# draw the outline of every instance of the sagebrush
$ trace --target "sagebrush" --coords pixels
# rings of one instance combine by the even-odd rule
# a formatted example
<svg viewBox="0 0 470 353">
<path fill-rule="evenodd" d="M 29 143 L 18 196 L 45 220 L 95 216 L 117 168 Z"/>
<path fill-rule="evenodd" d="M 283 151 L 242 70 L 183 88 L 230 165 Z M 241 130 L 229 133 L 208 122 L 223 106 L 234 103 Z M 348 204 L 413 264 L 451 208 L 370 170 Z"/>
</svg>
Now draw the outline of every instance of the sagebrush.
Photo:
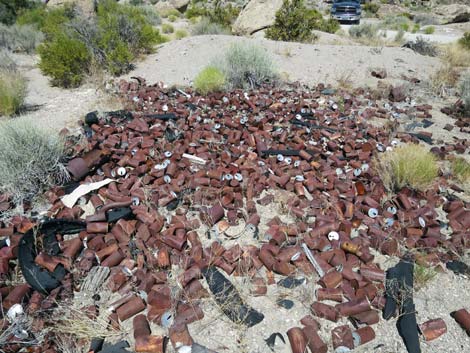
<svg viewBox="0 0 470 353">
<path fill-rule="evenodd" d="M 390 151 L 379 155 L 375 161 L 376 169 L 385 187 L 390 191 L 398 191 L 404 187 L 409 187 L 416 190 L 426 190 L 432 183 L 438 175 L 439 167 L 438 168 L 436 157 L 423 146 L 415 144 L 407 144 Z"/>
<path fill-rule="evenodd" d="M 212 66 L 207 67 L 198 74 L 194 81 L 194 86 L 197 92 L 201 93 L 201 94 L 205 95 L 212 92 L 219 91 L 223 89 L 225 84 L 225 77 L 223 73 L 217 68 Z"/>
<path fill-rule="evenodd" d="M 18 72 L 14 69 L 7 69 L 0 69 L 0 116 L 3 115 L 9 116 L 18 112 L 23 105 L 26 97 L 27 89 L 27 83 L 25 78 Z"/>
<path fill-rule="evenodd" d="M 196 36 L 201 35 L 230 35 L 231 33 L 230 29 L 221 25 L 220 24 L 211 22 L 209 18 L 204 17 L 197 23 L 192 27 L 191 32 L 192 34 Z"/>
<path fill-rule="evenodd" d="M 377 38 L 378 34 L 378 27 L 372 24 L 371 24 L 364 23 L 357 26 L 351 26 L 349 29 L 349 33 L 351 37 L 360 39 L 362 38 L 369 39 L 369 40 Z"/>
<path fill-rule="evenodd" d="M 0 47 L 0 70 L 2 70 L 13 71 L 17 69 L 17 66 L 15 62 L 11 56 L 11 54 L 8 50 L 2 49 Z"/>
<path fill-rule="evenodd" d="M 38 195 L 57 183 L 63 182 L 67 178 L 67 174 L 61 161 L 64 149 L 63 141 L 54 133 L 36 124 L 30 119 L 21 117 L 0 123 L 0 148 L 2 152 L 0 156 L 0 191 L 11 196 L 15 203 L 32 200 Z"/>
<path fill-rule="evenodd" d="M 8 26 L 0 24 L 0 47 L 8 50 L 16 52 L 33 53 L 38 45 L 44 40 L 44 36 L 38 29 L 31 25 L 19 25 L 15 24 L 11 26 Z"/>
<path fill-rule="evenodd" d="M 0 0 L 0 22 L 8 25 L 12 25 L 20 13 L 25 10 L 31 9 L 42 5 L 39 1 L 31 0 Z"/>
<path fill-rule="evenodd" d="M 262 48 L 252 44 L 236 43 L 231 45 L 222 57 L 217 58 L 212 65 L 218 68 L 224 75 L 229 88 L 245 88 L 249 87 L 253 88 L 260 85 L 265 82 L 275 79 L 276 75 L 273 62 L 268 53 Z"/>
</svg>

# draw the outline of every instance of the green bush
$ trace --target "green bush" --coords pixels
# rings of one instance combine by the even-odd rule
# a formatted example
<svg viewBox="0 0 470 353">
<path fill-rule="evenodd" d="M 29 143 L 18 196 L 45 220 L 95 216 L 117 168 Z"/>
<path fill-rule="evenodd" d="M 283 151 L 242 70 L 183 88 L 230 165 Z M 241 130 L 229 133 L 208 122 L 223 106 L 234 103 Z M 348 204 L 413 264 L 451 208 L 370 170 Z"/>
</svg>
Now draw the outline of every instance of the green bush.
<svg viewBox="0 0 470 353">
<path fill-rule="evenodd" d="M 315 40 L 316 36 L 312 32 L 313 29 L 333 33 L 337 31 L 340 27 L 338 22 L 334 20 L 324 20 L 322 16 L 317 10 L 311 9 L 307 9 L 302 0 L 283 0 L 283 6 L 277 11 L 274 25 L 266 31 L 266 37 L 273 40 L 305 42 Z"/>
<path fill-rule="evenodd" d="M 171 16 L 178 17 L 180 17 L 182 15 L 178 10 L 174 9 L 167 9 L 169 10 L 161 11 L 160 14 L 163 18 L 167 18 Z"/>
<path fill-rule="evenodd" d="M 424 34 L 425 34 L 429 35 L 434 33 L 435 31 L 435 27 L 431 26 L 427 27 L 424 30 Z"/>
<path fill-rule="evenodd" d="M 171 22 L 175 22 L 177 19 L 177 17 L 173 15 L 169 15 L 171 16 L 168 16 L 168 20 Z"/>
<path fill-rule="evenodd" d="M 63 87 L 75 87 L 81 84 L 91 60 L 91 56 L 86 47 L 81 41 L 72 38 L 63 32 L 62 34 L 57 34 L 53 40 L 45 42 L 38 47 L 38 51 L 40 58 L 39 67 L 43 73 L 51 77 L 52 84 Z"/>
<path fill-rule="evenodd" d="M 208 94 L 208 93 L 222 90 L 225 84 L 225 79 L 224 74 L 217 68 L 212 66 L 208 66 L 202 71 L 198 74 L 194 81 L 194 86 L 196 91 L 204 95 Z"/>
<path fill-rule="evenodd" d="M 39 29 L 44 25 L 45 19 L 47 15 L 46 6 L 39 6 L 34 8 L 22 11 L 20 15 L 16 18 L 16 23 L 20 25 L 35 25 Z"/>
<path fill-rule="evenodd" d="M 212 23 L 208 18 L 202 18 L 200 21 L 193 26 L 191 31 L 193 35 L 197 36 L 198 35 L 230 35 L 231 33 L 230 29 L 226 28 L 221 25 L 216 23 Z"/>
<path fill-rule="evenodd" d="M 166 24 L 166 23 L 162 25 L 162 32 L 166 34 L 173 33 L 174 31 L 174 27 L 170 24 Z"/>
<path fill-rule="evenodd" d="M 0 47 L 12 51 L 17 52 L 21 52 L 30 53 L 34 52 L 37 46 L 42 42 L 44 38 L 43 34 L 34 27 L 30 25 L 24 25 L 20 26 L 15 24 L 11 26 L 7 26 L 0 24 Z"/>
<path fill-rule="evenodd" d="M 470 32 L 465 32 L 462 38 L 460 38 L 458 42 L 460 46 L 467 50 L 470 50 Z"/>
<path fill-rule="evenodd" d="M 24 118 L 18 118 L 0 123 L 0 148 L 2 152 L 0 156 L 0 191 L 11 195 L 14 201 L 18 204 L 25 200 L 32 200 L 53 185 L 64 181 L 67 175 L 61 161 L 64 149 L 62 140 L 54 133 L 36 124 L 32 120 Z"/>
<path fill-rule="evenodd" d="M 239 14 L 240 10 L 238 7 L 231 6 L 233 5 L 229 3 L 224 3 L 220 0 L 215 0 L 215 2 L 211 5 L 207 3 L 198 3 L 193 1 L 188 8 L 185 13 L 185 17 L 189 19 L 197 17 L 204 17 L 208 18 L 211 23 L 215 23 L 220 25 L 224 27 L 230 27 Z"/>
<path fill-rule="evenodd" d="M 47 12 L 44 22 L 39 25 L 46 34 L 46 41 L 40 48 L 39 53 L 41 58 L 40 67 L 43 72 L 52 77 L 52 83 L 58 85 L 66 87 L 78 86 L 89 69 L 89 63 L 93 62 L 109 71 L 112 75 L 119 75 L 128 71 L 132 66 L 132 61 L 141 54 L 151 52 L 155 44 L 161 43 L 165 40 L 149 21 L 149 16 L 141 6 L 121 5 L 112 0 L 102 0 L 99 4 L 96 16 L 89 19 L 76 16 L 72 8 L 59 8 Z"/>
<path fill-rule="evenodd" d="M 340 29 L 340 25 L 338 21 L 333 19 L 320 19 L 316 24 L 314 29 L 317 30 L 324 32 L 330 33 L 334 33 L 338 31 Z"/>
<path fill-rule="evenodd" d="M 459 87 L 459 92 L 464 105 L 465 112 L 470 115 L 470 74 L 467 74 L 461 79 Z"/>
<path fill-rule="evenodd" d="M 21 74 L 14 70 L 0 70 L 0 115 L 11 115 L 17 113 L 24 103 L 26 97 L 27 87 L 26 80 Z"/>
<path fill-rule="evenodd" d="M 37 7 L 40 3 L 38 1 L 30 0 L 0 0 L 0 23 L 11 25 L 14 23 L 17 17 L 21 12 L 25 10 L 30 9 Z"/>
<path fill-rule="evenodd" d="M 184 38 L 188 36 L 188 32 L 187 31 L 183 29 L 178 29 L 180 30 L 176 30 L 175 34 L 175 38 L 179 40 L 180 39 Z"/>
<path fill-rule="evenodd" d="M 212 66 L 217 67 L 224 75 L 229 88 L 244 88 L 249 87 L 253 88 L 265 82 L 276 78 L 273 62 L 265 50 L 257 46 L 249 44 L 237 43 L 230 46 L 221 58 L 217 58 L 214 62 Z"/>
<path fill-rule="evenodd" d="M 379 9 L 380 9 L 380 5 L 376 3 L 368 2 L 370 3 L 366 3 L 362 6 L 362 10 L 372 15 L 376 15 Z"/>
</svg>

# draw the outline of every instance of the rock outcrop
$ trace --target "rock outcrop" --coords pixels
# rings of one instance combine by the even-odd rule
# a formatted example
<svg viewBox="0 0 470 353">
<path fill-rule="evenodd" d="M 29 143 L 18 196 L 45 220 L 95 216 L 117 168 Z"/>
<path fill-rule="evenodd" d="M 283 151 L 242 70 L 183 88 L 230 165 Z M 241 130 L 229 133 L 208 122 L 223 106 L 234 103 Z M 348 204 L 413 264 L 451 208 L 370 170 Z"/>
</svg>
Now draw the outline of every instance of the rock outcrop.
<svg viewBox="0 0 470 353">
<path fill-rule="evenodd" d="M 236 34 L 243 35 L 250 35 L 256 32 L 271 26 L 274 25 L 275 15 L 282 5 L 282 0 L 251 0 L 242 10 L 239 15 L 233 26 L 233 30 Z"/>
</svg>

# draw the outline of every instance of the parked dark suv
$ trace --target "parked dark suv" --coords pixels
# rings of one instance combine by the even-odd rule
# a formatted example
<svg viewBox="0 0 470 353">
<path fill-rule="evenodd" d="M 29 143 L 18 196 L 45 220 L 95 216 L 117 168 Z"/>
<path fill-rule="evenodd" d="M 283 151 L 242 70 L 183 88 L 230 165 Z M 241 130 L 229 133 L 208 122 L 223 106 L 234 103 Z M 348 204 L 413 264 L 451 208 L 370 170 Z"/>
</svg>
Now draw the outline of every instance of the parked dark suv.
<svg viewBox="0 0 470 353">
<path fill-rule="evenodd" d="M 360 24 L 361 10 L 361 5 L 359 1 L 351 0 L 335 0 L 331 8 L 331 17 L 341 22 L 352 22 L 356 24 Z"/>
</svg>

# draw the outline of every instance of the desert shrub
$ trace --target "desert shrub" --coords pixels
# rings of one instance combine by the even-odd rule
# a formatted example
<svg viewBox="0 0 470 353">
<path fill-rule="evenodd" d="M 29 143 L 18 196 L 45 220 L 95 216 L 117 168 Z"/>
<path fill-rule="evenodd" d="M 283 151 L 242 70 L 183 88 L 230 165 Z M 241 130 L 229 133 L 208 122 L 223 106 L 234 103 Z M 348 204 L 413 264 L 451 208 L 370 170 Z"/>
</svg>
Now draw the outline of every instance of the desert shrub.
<svg viewBox="0 0 470 353">
<path fill-rule="evenodd" d="M 321 32 L 333 33 L 337 32 L 340 28 L 340 25 L 338 21 L 333 19 L 320 19 L 316 24 L 314 28 L 316 30 L 323 31 Z"/>
<path fill-rule="evenodd" d="M 0 0 L 0 23 L 10 25 L 14 23 L 17 17 L 22 11 L 40 6 L 40 4 L 38 1 L 30 0 Z"/>
<path fill-rule="evenodd" d="M 46 9 L 44 14 L 44 18 L 40 22 L 36 24 L 42 33 L 43 32 L 47 38 L 53 38 L 57 34 L 63 32 L 63 26 L 71 20 L 76 17 L 77 13 L 76 6 L 71 3 L 63 6 L 51 9 Z"/>
<path fill-rule="evenodd" d="M 424 30 L 424 34 L 425 34 L 429 35 L 434 33 L 435 31 L 435 27 L 431 26 L 427 27 Z"/>
<path fill-rule="evenodd" d="M 412 31 L 410 32 L 414 33 L 417 33 L 420 29 L 420 25 L 416 23 L 413 25 Z"/>
<path fill-rule="evenodd" d="M 211 23 L 215 23 L 220 25 L 224 27 L 230 27 L 235 20 L 239 14 L 240 10 L 239 8 L 229 3 L 226 3 L 220 0 L 216 0 L 213 4 L 197 2 L 198 1 L 193 1 L 188 8 L 185 13 L 185 17 L 189 19 L 197 17 L 204 17 L 208 18 Z"/>
<path fill-rule="evenodd" d="M 163 18 L 167 18 L 171 16 L 178 17 L 182 16 L 181 15 L 181 13 L 177 10 L 172 8 L 160 12 L 160 14 Z"/>
<path fill-rule="evenodd" d="M 446 96 L 448 90 L 456 86 L 459 78 L 459 73 L 456 69 L 449 65 L 444 65 L 438 69 L 430 78 L 430 85 L 433 92 L 434 93 L 440 96 Z"/>
<path fill-rule="evenodd" d="M 174 27 L 170 24 L 163 24 L 162 27 L 162 32 L 166 34 L 173 33 L 174 31 Z"/>
<path fill-rule="evenodd" d="M 452 66 L 459 67 L 466 67 L 470 66 L 470 50 L 467 50 L 458 43 L 456 43 L 445 46 L 442 52 L 442 60 Z"/>
<path fill-rule="evenodd" d="M 438 175 L 438 166 L 436 162 L 436 157 L 423 146 L 415 144 L 408 144 L 379 155 L 375 162 L 376 169 L 385 187 L 390 191 L 398 191 L 404 187 L 410 187 L 416 190 L 424 190 L 428 188 Z"/>
<path fill-rule="evenodd" d="M 160 25 L 162 22 L 161 18 L 157 11 L 156 11 L 154 7 L 146 5 L 143 5 L 138 7 L 142 12 L 145 16 L 147 20 L 151 25 L 156 26 Z"/>
<path fill-rule="evenodd" d="M 404 44 L 404 47 L 411 49 L 416 52 L 422 55 L 434 57 L 438 55 L 439 53 L 437 48 L 434 44 L 420 36 L 418 36 L 418 38 L 414 41 L 410 41 Z"/>
<path fill-rule="evenodd" d="M 461 39 L 460 38 L 458 42 L 461 47 L 465 49 L 470 51 L 470 32 L 465 32 Z"/>
<path fill-rule="evenodd" d="M 11 51 L 20 52 L 30 53 L 34 52 L 36 48 L 44 39 L 44 35 L 40 32 L 34 27 L 30 25 L 19 25 L 15 24 L 11 26 L 8 26 L 0 24 L 0 47 Z"/>
<path fill-rule="evenodd" d="M 409 20 L 413 20 L 414 19 L 414 15 L 408 12 L 403 12 L 399 15 L 402 17 L 405 17 L 409 19 Z"/>
<path fill-rule="evenodd" d="M 405 31 L 408 31 L 410 27 L 410 19 L 404 16 L 388 16 L 382 21 L 381 25 L 384 29 L 385 28 L 393 30 L 397 30 L 397 31 L 401 29 Z"/>
<path fill-rule="evenodd" d="M 378 28 L 375 26 L 371 24 L 364 23 L 357 26 L 351 26 L 349 30 L 349 35 L 354 38 L 359 38 L 372 39 L 377 38 L 378 34 Z"/>
<path fill-rule="evenodd" d="M 223 26 L 217 23 L 213 23 L 207 18 L 202 18 L 201 20 L 192 27 L 191 31 L 193 35 L 230 35 L 231 33 L 230 29 Z"/>
<path fill-rule="evenodd" d="M 27 84 L 25 79 L 20 73 L 15 70 L 3 69 L 5 70 L 0 70 L 0 115 L 6 115 L 8 116 L 17 113 L 24 103 L 26 96 L 27 88 Z"/>
<path fill-rule="evenodd" d="M 254 87 L 259 85 L 266 81 L 274 79 L 276 76 L 273 63 L 270 57 L 265 50 L 255 45 L 239 43 L 235 43 L 229 47 L 223 56 L 215 61 L 213 66 L 217 67 L 225 76 L 228 86 L 232 88 Z"/>
<path fill-rule="evenodd" d="M 182 29 L 179 29 L 175 31 L 175 38 L 179 40 L 180 39 L 184 38 L 188 36 L 188 32 L 186 30 Z"/>
<path fill-rule="evenodd" d="M 47 15 L 46 7 L 44 6 L 39 6 L 34 8 L 23 10 L 17 18 L 16 23 L 20 25 L 34 25 L 38 28 L 42 27 L 44 23 L 45 19 Z"/>
<path fill-rule="evenodd" d="M 404 36 L 405 32 L 403 30 L 399 30 L 395 36 L 394 41 L 398 43 L 402 43 L 404 39 Z"/>
<path fill-rule="evenodd" d="M 17 69 L 17 66 L 15 62 L 11 56 L 9 51 L 4 49 L 0 49 L 0 70 L 4 70 L 13 71 Z"/>
<path fill-rule="evenodd" d="M 414 22 L 422 26 L 431 25 L 436 25 L 439 23 L 435 16 L 433 16 L 429 14 L 423 13 L 419 13 L 421 14 L 416 14 L 412 19 Z"/>
<path fill-rule="evenodd" d="M 196 91 L 204 95 L 208 94 L 208 93 L 222 90 L 225 84 L 225 77 L 223 73 L 217 68 L 212 66 L 208 66 L 198 74 L 194 81 L 194 86 Z"/>
<path fill-rule="evenodd" d="M 177 19 L 177 17 L 173 15 L 170 15 L 168 18 L 169 21 L 171 22 L 175 22 Z"/>
<path fill-rule="evenodd" d="M 470 74 L 467 73 L 467 74 L 463 76 L 460 82 L 459 88 L 459 92 L 464 105 L 465 111 L 470 114 Z"/>
<path fill-rule="evenodd" d="M 144 4 L 144 1 L 142 0 L 130 0 L 129 3 L 130 4 L 134 6 L 139 6 Z"/>
<path fill-rule="evenodd" d="M 39 53 L 41 58 L 40 67 L 45 74 L 52 76 L 52 83 L 60 86 L 71 87 L 79 85 L 89 69 L 89 63 L 93 62 L 102 67 L 114 75 L 118 75 L 128 71 L 132 66 L 132 61 L 141 54 L 151 52 L 155 44 L 161 43 L 165 40 L 149 21 L 145 12 L 140 6 L 121 5 L 112 0 L 104 0 L 99 3 L 96 16 L 89 19 L 74 15 L 73 9 L 61 8 L 48 13 L 45 21 L 41 28 L 46 34 L 46 41 L 40 48 Z"/>
<path fill-rule="evenodd" d="M 18 118 L 0 123 L 0 148 L 2 152 L 0 156 L 0 191 L 12 195 L 14 201 L 18 203 L 24 200 L 30 200 L 56 183 L 64 180 L 67 175 L 61 161 L 64 149 L 62 140 L 56 135 L 36 124 L 32 120 L 24 118 Z"/>
<path fill-rule="evenodd" d="M 91 59 L 90 53 L 88 51 L 86 45 L 64 33 L 56 35 L 52 41 L 48 41 L 42 44 L 38 47 L 38 51 L 40 58 L 39 67 L 43 73 L 51 77 L 52 84 L 63 87 L 77 87 L 82 81 Z"/>
<path fill-rule="evenodd" d="M 266 37 L 273 40 L 306 42 L 316 39 L 316 37 L 312 32 L 316 25 L 323 18 L 317 10 L 307 9 L 302 0 L 283 0 L 283 5 L 276 13 L 274 25 L 266 31 Z"/>
<path fill-rule="evenodd" d="M 362 6 L 362 10 L 369 14 L 374 15 L 376 15 L 379 9 L 380 9 L 380 5 L 376 3 L 368 2 L 370 3 L 366 3 Z"/>
<path fill-rule="evenodd" d="M 457 179 L 462 182 L 465 182 L 470 181 L 470 163 L 465 159 L 461 157 L 455 157 L 455 158 L 451 160 L 451 165 L 452 175 Z"/>
</svg>

